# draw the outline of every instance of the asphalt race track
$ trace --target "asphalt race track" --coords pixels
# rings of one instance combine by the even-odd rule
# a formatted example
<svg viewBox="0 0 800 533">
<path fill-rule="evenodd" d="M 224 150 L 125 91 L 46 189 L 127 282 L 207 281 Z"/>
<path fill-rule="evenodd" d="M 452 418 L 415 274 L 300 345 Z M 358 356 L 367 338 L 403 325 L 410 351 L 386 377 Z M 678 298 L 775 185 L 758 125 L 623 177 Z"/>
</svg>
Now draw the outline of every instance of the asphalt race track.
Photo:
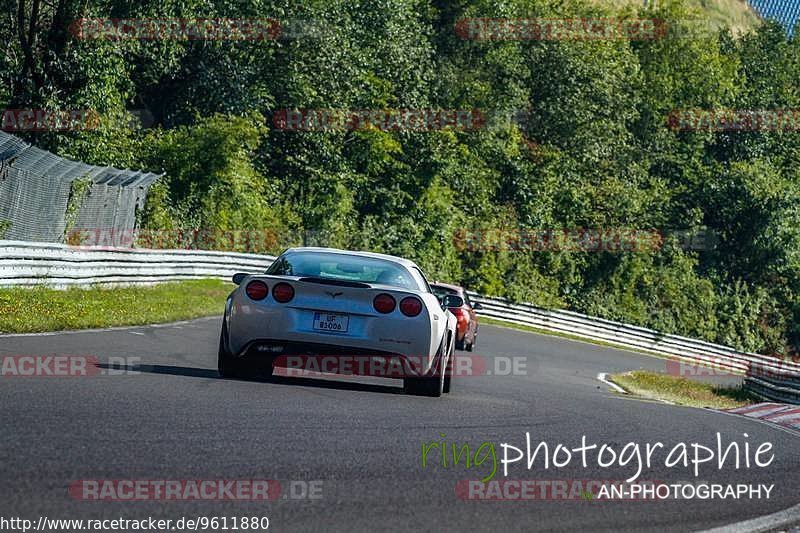
<svg viewBox="0 0 800 533">
<path fill-rule="evenodd" d="M 644 368 L 665 371 L 663 359 L 503 328 L 482 325 L 475 356 L 484 357 L 490 371 L 496 358 L 523 358 L 524 371 L 513 375 L 485 375 L 456 378 L 452 394 L 437 399 L 405 396 L 395 380 L 278 378 L 268 381 L 219 380 L 215 366 L 220 319 L 213 317 L 175 325 L 46 335 L 0 337 L 0 355 L 91 355 L 99 360 L 101 373 L 87 377 L 0 377 L 0 516 L 30 518 L 148 518 L 269 516 L 271 531 L 436 531 L 633 530 L 686 531 L 721 526 L 790 508 L 800 502 L 800 437 L 756 421 L 716 412 L 619 397 L 596 379 L 597 373 Z M 482 442 L 493 442 L 500 460 L 500 442 L 524 448 L 526 430 L 533 440 L 576 447 L 584 434 L 589 442 L 622 448 L 626 443 L 698 443 L 714 448 L 718 431 L 726 442 L 774 443 L 775 460 L 768 468 L 717 469 L 714 463 L 703 464 L 698 480 L 716 483 L 775 484 L 769 500 L 599 501 L 595 499 L 514 501 L 466 501 L 456 494 L 457 481 L 487 476 L 489 463 L 467 470 L 464 465 L 443 467 L 433 458 L 423 470 L 421 445 L 435 441 L 470 445 L 473 452 Z M 276 501 L 84 501 L 69 495 L 71 482 L 89 479 L 137 480 L 244 479 L 277 479 L 285 490 Z M 616 466 L 602 469 L 592 460 L 585 469 L 576 456 L 568 466 L 544 471 L 539 464 L 529 471 L 524 460 L 510 466 L 508 479 L 621 480 L 633 474 L 636 468 Z M 693 481 L 692 471 L 664 467 L 663 460 L 643 472 L 640 478 L 668 482 Z M 314 486 L 314 500 L 302 492 Z M 494 479 L 503 479 L 501 464 Z"/>
</svg>

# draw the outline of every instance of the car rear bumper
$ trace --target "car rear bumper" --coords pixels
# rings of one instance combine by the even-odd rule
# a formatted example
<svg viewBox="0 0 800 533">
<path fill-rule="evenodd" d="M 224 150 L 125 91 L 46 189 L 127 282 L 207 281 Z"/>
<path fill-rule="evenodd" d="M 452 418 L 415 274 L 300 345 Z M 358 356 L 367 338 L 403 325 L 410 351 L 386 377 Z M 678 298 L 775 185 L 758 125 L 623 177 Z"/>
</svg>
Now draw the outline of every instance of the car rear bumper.
<svg viewBox="0 0 800 533">
<path fill-rule="evenodd" d="M 236 356 L 251 359 L 271 360 L 277 366 L 288 369 L 337 374 L 347 374 L 400 379 L 407 377 L 417 377 L 429 375 L 434 367 L 435 355 L 413 355 L 375 349 L 343 346 L 338 344 L 332 344 L 274 339 L 256 339 L 247 342 Z"/>
</svg>

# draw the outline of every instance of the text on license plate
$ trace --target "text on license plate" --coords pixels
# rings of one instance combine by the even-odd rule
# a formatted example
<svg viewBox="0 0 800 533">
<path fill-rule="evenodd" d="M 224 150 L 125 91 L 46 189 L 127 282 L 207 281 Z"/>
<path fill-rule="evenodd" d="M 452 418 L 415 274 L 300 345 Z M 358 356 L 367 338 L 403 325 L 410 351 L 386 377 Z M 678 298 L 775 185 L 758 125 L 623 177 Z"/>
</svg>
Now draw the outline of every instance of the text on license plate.
<svg viewBox="0 0 800 533">
<path fill-rule="evenodd" d="M 349 322 L 349 315 L 315 312 L 314 316 L 313 329 L 320 331 L 341 332 L 339 333 L 348 332 Z"/>
</svg>

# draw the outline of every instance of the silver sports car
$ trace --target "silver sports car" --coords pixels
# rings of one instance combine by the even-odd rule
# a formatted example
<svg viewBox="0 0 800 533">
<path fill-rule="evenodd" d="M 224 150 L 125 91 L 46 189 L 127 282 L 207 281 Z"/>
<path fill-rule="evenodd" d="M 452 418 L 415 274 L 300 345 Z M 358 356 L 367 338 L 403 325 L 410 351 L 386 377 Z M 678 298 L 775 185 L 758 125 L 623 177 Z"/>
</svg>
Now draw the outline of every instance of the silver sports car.
<svg viewBox="0 0 800 533">
<path fill-rule="evenodd" d="M 335 359 L 339 365 L 328 365 L 324 370 L 334 367 L 333 372 L 348 373 L 355 367 L 381 370 L 370 375 L 403 378 L 405 392 L 436 397 L 450 390 L 457 319 L 446 308 L 461 306 L 458 295 L 447 295 L 441 300 L 434 295 L 422 271 L 412 261 L 388 255 L 323 248 L 294 248 L 282 253 L 263 275 L 237 273 L 233 279 L 238 286 L 227 299 L 219 345 L 218 367 L 222 377 L 247 377 L 256 373 L 272 374 L 274 366 L 304 366 L 294 363 Z"/>
</svg>

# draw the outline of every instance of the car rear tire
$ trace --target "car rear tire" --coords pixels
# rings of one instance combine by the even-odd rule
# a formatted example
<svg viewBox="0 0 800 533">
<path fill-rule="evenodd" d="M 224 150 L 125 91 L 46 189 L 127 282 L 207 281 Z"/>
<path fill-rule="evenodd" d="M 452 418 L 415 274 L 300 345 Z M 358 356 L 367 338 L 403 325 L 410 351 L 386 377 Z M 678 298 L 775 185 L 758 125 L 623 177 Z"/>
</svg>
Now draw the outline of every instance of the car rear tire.
<svg viewBox="0 0 800 533">
<path fill-rule="evenodd" d="M 220 338 L 218 354 L 218 371 L 221 378 L 228 379 L 244 379 L 251 376 L 251 372 L 246 362 L 240 359 L 234 357 L 229 352 L 227 348 L 227 326 L 223 323 L 222 329 L 220 334 Z"/>
<path fill-rule="evenodd" d="M 450 357 L 445 357 L 443 353 L 446 345 L 444 339 L 437 353 L 437 366 L 432 376 L 419 378 L 405 378 L 403 382 L 405 394 L 418 395 L 432 397 L 439 397 L 443 394 L 446 380 L 445 375 L 446 366 Z M 451 346 L 450 353 L 454 352 Z"/>
<path fill-rule="evenodd" d="M 451 348 L 450 354 L 448 358 L 447 368 L 445 376 L 443 387 L 443 393 L 450 393 L 451 391 L 453 372 L 454 374 L 455 357 L 454 348 Z"/>
<path fill-rule="evenodd" d="M 444 385 L 445 377 L 441 372 L 437 372 L 438 376 L 434 377 L 414 378 L 404 378 L 404 390 L 407 394 L 431 397 L 440 397 L 444 390 Z"/>
</svg>

